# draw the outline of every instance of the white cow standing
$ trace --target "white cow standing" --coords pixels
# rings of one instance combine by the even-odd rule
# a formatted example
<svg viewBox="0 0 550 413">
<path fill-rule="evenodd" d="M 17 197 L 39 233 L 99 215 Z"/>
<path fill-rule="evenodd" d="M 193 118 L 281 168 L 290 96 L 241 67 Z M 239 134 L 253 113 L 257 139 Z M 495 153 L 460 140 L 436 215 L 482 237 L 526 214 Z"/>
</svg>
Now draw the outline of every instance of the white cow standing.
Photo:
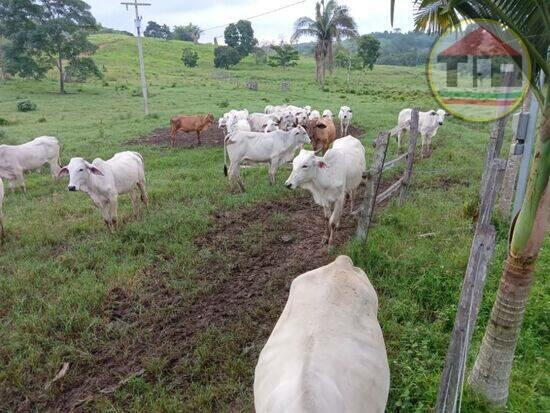
<svg viewBox="0 0 550 413">
<path fill-rule="evenodd" d="M 56 178 L 60 168 L 59 158 L 60 156 L 60 146 L 58 140 L 54 137 L 46 136 L 42 136 L 36 138 L 29 142 L 19 145 L 0 145 L 0 177 L 4 178 L 8 180 L 8 185 L 12 190 L 16 187 L 21 186 L 26 193 L 26 186 L 24 178 L 24 171 L 37 170 L 47 163 L 49 164 L 52 177 Z"/>
<path fill-rule="evenodd" d="M 269 121 L 272 121 L 279 125 L 281 118 L 274 114 L 255 113 L 251 113 L 248 117 L 248 121 L 250 125 L 251 131 L 259 132 L 264 131 Z"/>
<path fill-rule="evenodd" d="M 331 110 L 329 109 L 325 109 L 322 114 L 322 118 L 331 119 L 332 121 L 333 117 L 333 114 Z"/>
<path fill-rule="evenodd" d="M 390 373 L 383 335 L 377 318 L 378 304 L 377 294 L 365 273 L 354 265 L 348 256 L 340 256 L 332 263 L 301 275 L 292 282 L 287 303 L 275 327 L 260 354 L 255 371 L 254 388 L 255 411 L 261 413 L 383 413 L 386 406 L 390 382 Z"/>
<path fill-rule="evenodd" d="M 445 117 L 449 115 L 443 109 L 438 109 L 437 111 L 433 110 L 426 112 L 419 112 L 419 121 L 418 130 L 421 136 L 422 144 L 422 157 L 430 151 L 431 139 L 435 136 L 440 126 L 444 124 Z M 398 152 L 401 152 L 402 140 L 406 132 L 410 130 L 410 124 L 412 109 L 408 108 L 401 111 L 398 116 L 398 125 L 397 140 Z"/>
<path fill-rule="evenodd" d="M 269 163 L 269 179 L 271 184 L 275 184 L 275 176 L 279 167 L 292 159 L 297 148 L 305 144 L 311 143 L 307 133 L 303 127 L 299 126 L 288 131 L 278 130 L 269 133 L 257 132 L 238 132 L 224 140 L 224 158 L 227 154 L 231 163 L 228 171 L 226 159 L 224 159 L 224 174 L 229 177 L 232 191 L 234 188 L 234 183 L 237 182 L 241 190 L 244 191 L 244 186 L 240 178 L 239 170 L 239 166 L 242 161 L 265 162 Z"/>
<path fill-rule="evenodd" d="M 145 184 L 144 162 L 142 156 L 138 152 L 126 151 L 115 154 L 111 159 L 105 161 L 97 157 L 91 164 L 82 158 L 77 157 L 71 159 L 68 165 L 60 170 L 59 176 L 70 175 L 70 181 L 68 187 L 68 191 L 81 191 L 88 194 L 99 209 L 109 230 L 113 231 L 117 224 L 117 217 L 118 195 L 129 193 L 135 217 L 139 211 L 139 203 L 137 199 L 136 188 L 140 191 L 142 202 L 147 206 L 148 200 Z"/>
<path fill-rule="evenodd" d="M 361 183 L 366 171 L 365 150 L 359 139 L 349 136 L 335 140 L 332 148 L 327 151 L 324 156 L 316 156 L 313 151 L 301 150 L 297 157 L 293 160 L 293 170 L 285 185 L 290 189 L 301 187 L 311 192 L 315 202 L 323 207 L 326 220 L 326 226 L 323 241 L 328 241 L 329 246 L 333 245 L 335 230 L 339 225 L 347 193 L 350 197 L 350 207 L 352 211 L 357 188 Z"/>
<path fill-rule="evenodd" d="M 343 136 L 347 135 L 349 126 L 351 122 L 353 115 L 351 108 L 348 106 L 342 106 L 340 109 L 338 116 L 340 122 L 341 136 Z"/>
</svg>

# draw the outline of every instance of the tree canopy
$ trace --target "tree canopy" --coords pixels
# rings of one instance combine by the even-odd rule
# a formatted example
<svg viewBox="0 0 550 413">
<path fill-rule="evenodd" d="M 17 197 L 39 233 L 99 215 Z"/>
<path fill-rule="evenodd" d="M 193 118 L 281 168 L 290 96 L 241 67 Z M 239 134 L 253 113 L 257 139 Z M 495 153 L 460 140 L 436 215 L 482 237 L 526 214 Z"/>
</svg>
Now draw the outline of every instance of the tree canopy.
<svg viewBox="0 0 550 413">
<path fill-rule="evenodd" d="M 361 35 L 358 40 L 358 54 L 362 61 L 363 67 L 372 70 L 379 56 L 380 42 L 374 36 L 370 35 Z"/>
<path fill-rule="evenodd" d="M 161 25 L 153 21 L 149 21 L 144 32 L 144 36 L 147 37 L 159 38 L 167 40 L 172 38 L 172 34 L 169 27 L 166 25 Z"/>
<path fill-rule="evenodd" d="M 227 26 L 224 31 L 224 38 L 226 45 L 237 50 L 241 57 L 244 57 L 251 53 L 258 42 L 254 37 L 254 31 L 249 20 L 239 20 L 236 24 L 232 23 Z"/>
<path fill-rule="evenodd" d="M 276 53 L 268 57 L 268 65 L 275 67 L 281 67 L 285 68 L 296 65 L 299 58 L 299 54 L 297 50 L 289 44 L 286 44 L 281 46 L 273 45 L 272 44 L 271 49 Z"/>
<path fill-rule="evenodd" d="M 11 74 L 16 74 L 26 77 L 42 78 L 50 68 L 56 67 L 59 73 L 60 92 L 64 93 L 64 66 L 67 62 L 73 68 L 79 67 L 79 78 L 84 78 L 89 74 L 100 74 L 92 59 L 85 56 L 94 52 L 97 47 L 87 40 L 89 30 L 96 28 L 96 22 L 90 11 L 90 6 L 82 0 L 11 0 L 0 2 L 0 35 L 8 39 L 2 46 L 2 53 L 4 61 L 4 71 Z"/>
<path fill-rule="evenodd" d="M 173 33 L 173 38 L 177 40 L 187 41 L 191 41 L 197 43 L 199 39 L 201 34 L 201 30 L 199 26 L 190 23 L 184 26 L 174 26 Z"/>
<path fill-rule="evenodd" d="M 218 46 L 214 51 L 214 64 L 216 68 L 223 68 L 227 69 L 231 66 L 238 64 L 241 59 L 241 56 L 237 50 L 229 46 Z"/>
</svg>

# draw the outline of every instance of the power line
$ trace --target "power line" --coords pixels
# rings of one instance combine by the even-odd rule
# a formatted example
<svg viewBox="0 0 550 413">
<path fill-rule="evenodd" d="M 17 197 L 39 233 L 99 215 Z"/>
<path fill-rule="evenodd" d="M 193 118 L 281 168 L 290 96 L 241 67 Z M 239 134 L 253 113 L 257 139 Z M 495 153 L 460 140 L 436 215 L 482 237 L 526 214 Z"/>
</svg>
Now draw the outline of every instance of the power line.
<svg viewBox="0 0 550 413">
<path fill-rule="evenodd" d="M 277 12 L 284 9 L 292 7 L 299 4 L 305 3 L 308 0 L 300 0 L 300 1 L 287 5 L 268 11 L 249 17 L 243 19 L 245 20 L 249 20 L 267 15 L 273 13 Z M 216 29 L 224 28 L 230 24 L 235 23 L 237 23 L 233 21 L 225 24 L 211 27 L 201 30 L 201 33 L 204 32 Z"/>
</svg>

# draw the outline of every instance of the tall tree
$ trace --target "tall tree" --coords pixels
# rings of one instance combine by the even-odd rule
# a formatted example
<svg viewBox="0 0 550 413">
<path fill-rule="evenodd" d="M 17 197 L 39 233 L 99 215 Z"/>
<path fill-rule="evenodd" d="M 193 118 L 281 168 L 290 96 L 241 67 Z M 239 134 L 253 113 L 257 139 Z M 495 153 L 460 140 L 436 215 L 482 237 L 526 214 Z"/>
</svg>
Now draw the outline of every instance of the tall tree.
<svg viewBox="0 0 550 413">
<path fill-rule="evenodd" d="M 226 46 L 220 46 L 214 49 L 214 64 L 216 68 L 222 68 L 229 69 L 229 67 L 238 64 L 241 59 L 241 57 L 238 51 L 232 47 Z"/>
<path fill-rule="evenodd" d="M 277 67 L 277 66 L 285 68 L 296 65 L 299 59 L 299 55 L 298 51 L 289 44 L 286 44 L 281 46 L 272 45 L 271 48 L 275 53 L 274 55 L 270 55 L 268 59 L 268 63 L 270 66 Z"/>
<path fill-rule="evenodd" d="M 90 11 L 90 6 L 82 0 L 3 0 L 0 4 L 0 36 L 4 36 L 8 40 L 2 47 L 6 72 L 27 77 L 42 78 L 49 69 L 56 67 L 59 73 L 59 85 L 61 93 L 65 93 L 64 82 L 65 78 L 64 69 L 67 63 L 74 68 L 78 68 L 80 77 L 90 72 L 99 73 L 96 66 L 90 58 L 84 56 L 94 52 L 97 48 L 87 40 L 88 31 L 96 28 L 96 23 Z"/>
<path fill-rule="evenodd" d="M 174 26 L 173 33 L 173 38 L 179 40 L 187 41 L 191 41 L 197 44 L 201 34 L 201 30 L 199 26 L 190 23 L 184 26 Z"/>
<path fill-rule="evenodd" d="M 358 54 L 362 61 L 363 67 L 372 70 L 379 56 L 380 41 L 371 35 L 361 35 L 358 40 Z"/>
<path fill-rule="evenodd" d="M 528 49 L 532 71 L 527 73 L 532 91 L 541 104 L 542 119 L 540 123 L 525 196 L 520 211 L 513 219 L 510 231 L 508 253 L 496 298 L 480 349 L 470 379 L 473 390 L 482 394 L 492 403 L 502 405 L 507 401 L 509 382 L 515 350 L 534 276 L 534 267 L 548 226 L 550 211 L 550 89 L 550 69 L 549 55 L 550 41 L 550 2 L 541 0 L 414 0 L 418 8 L 415 18 L 416 26 L 429 32 L 441 32 L 448 28 L 459 24 L 461 16 L 472 19 L 485 18 L 499 21 L 517 34 Z M 542 72 L 546 75 L 546 82 L 541 87 L 537 82 Z M 393 20 L 395 0 L 391 1 L 391 15 Z"/>
<path fill-rule="evenodd" d="M 251 53 L 258 42 L 254 37 L 254 33 L 250 21 L 244 20 L 239 20 L 236 24 L 232 23 L 227 26 L 224 31 L 224 39 L 227 46 L 231 47 L 238 51 L 242 58 Z"/>
<path fill-rule="evenodd" d="M 145 37 L 161 38 L 167 40 L 171 38 L 172 34 L 169 27 L 166 25 L 161 25 L 153 21 L 149 21 L 143 33 Z"/>
<path fill-rule="evenodd" d="M 315 14 L 315 19 L 305 16 L 297 19 L 294 26 L 294 32 L 290 40 L 293 42 L 304 36 L 314 37 L 316 40 L 315 52 L 314 52 L 316 63 L 316 80 L 324 87 L 327 67 L 332 71 L 333 61 L 333 40 L 345 37 L 355 37 L 358 35 L 355 21 L 350 15 L 347 6 L 338 5 L 335 0 L 329 0 L 325 5 L 325 0 L 321 0 L 316 3 Z"/>
</svg>

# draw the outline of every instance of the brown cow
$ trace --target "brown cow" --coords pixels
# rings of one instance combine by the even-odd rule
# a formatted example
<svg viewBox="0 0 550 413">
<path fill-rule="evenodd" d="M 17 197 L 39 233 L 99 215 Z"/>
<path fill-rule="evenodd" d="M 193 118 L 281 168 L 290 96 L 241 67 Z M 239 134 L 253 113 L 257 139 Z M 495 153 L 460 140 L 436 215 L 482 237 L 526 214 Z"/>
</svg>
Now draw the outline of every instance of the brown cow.
<svg viewBox="0 0 550 413">
<path fill-rule="evenodd" d="M 326 118 L 321 119 L 314 119 L 308 121 L 308 127 L 307 131 L 312 143 L 315 152 L 322 150 L 323 155 L 327 151 L 332 143 L 336 137 L 336 130 L 333 120 Z"/>
<path fill-rule="evenodd" d="M 171 144 L 174 148 L 176 137 L 176 133 L 180 130 L 186 132 L 190 132 L 194 131 L 197 133 L 197 137 L 198 145 L 201 145 L 200 133 L 208 128 L 214 121 L 214 117 L 211 113 L 206 115 L 181 115 L 175 116 L 171 118 Z"/>
</svg>

